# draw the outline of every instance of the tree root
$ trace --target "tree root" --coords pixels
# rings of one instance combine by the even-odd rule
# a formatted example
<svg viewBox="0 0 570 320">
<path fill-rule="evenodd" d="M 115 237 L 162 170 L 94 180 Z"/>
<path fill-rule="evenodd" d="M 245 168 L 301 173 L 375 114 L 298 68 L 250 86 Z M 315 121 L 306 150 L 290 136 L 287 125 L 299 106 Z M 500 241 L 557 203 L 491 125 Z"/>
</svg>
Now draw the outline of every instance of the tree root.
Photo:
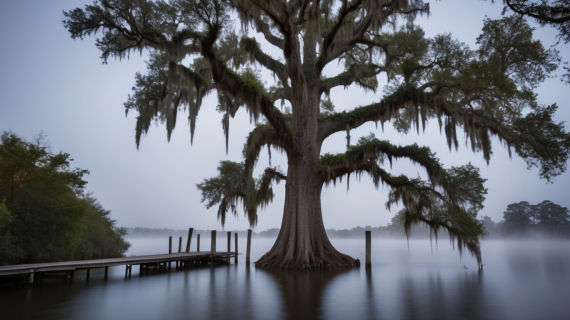
<svg viewBox="0 0 570 320">
<path fill-rule="evenodd" d="M 323 250 L 321 255 L 316 255 L 312 252 L 303 256 L 299 255 L 292 257 L 286 258 L 284 254 L 275 250 L 271 250 L 254 263 L 256 267 L 280 268 L 303 269 L 322 268 L 353 267 L 358 266 L 357 260 L 347 255 L 343 254 L 332 248 L 332 250 Z"/>
</svg>

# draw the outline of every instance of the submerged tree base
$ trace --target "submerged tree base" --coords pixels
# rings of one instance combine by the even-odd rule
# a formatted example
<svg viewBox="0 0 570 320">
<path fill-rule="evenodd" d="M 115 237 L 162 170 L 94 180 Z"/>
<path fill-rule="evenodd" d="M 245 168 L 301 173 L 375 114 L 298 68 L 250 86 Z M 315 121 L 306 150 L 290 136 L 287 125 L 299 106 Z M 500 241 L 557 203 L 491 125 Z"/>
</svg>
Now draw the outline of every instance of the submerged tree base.
<svg viewBox="0 0 570 320">
<path fill-rule="evenodd" d="M 360 260 L 351 257 L 345 254 L 338 252 L 334 247 L 330 246 L 327 250 L 322 250 L 319 255 L 311 253 L 287 258 L 285 252 L 272 249 L 255 262 L 255 267 L 283 268 L 298 269 L 326 268 L 351 267 L 356 267 L 360 265 Z"/>
</svg>

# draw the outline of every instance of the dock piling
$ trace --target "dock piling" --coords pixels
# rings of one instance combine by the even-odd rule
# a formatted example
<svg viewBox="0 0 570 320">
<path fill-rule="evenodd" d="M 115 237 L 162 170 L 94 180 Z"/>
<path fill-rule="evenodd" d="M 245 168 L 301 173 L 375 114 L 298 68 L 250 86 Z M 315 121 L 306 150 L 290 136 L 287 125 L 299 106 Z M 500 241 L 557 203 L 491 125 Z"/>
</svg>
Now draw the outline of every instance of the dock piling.
<svg viewBox="0 0 570 320">
<path fill-rule="evenodd" d="M 193 228 L 189 228 L 188 235 L 188 236 L 186 247 L 186 251 L 184 252 L 190 252 L 191 238 L 192 238 Z"/>
<path fill-rule="evenodd" d="M 365 231 L 366 250 L 365 253 L 366 254 L 365 263 L 366 266 L 369 267 L 371 266 L 371 231 L 367 230 L 369 231 Z"/>
<path fill-rule="evenodd" d="M 200 252 L 200 234 L 197 234 L 197 252 Z"/>
<path fill-rule="evenodd" d="M 172 252 L 172 236 L 169 236 L 169 254 L 173 253 Z"/>
<path fill-rule="evenodd" d="M 238 260 L 238 234 L 236 231 L 235 236 L 235 253 L 234 262 L 237 266 Z"/>
<path fill-rule="evenodd" d="M 212 230 L 211 233 L 211 252 L 214 253 L 216 252 L 216 230 Z"/>
<path fill-rule="evenodd" d="M 250 262 L 251 243 L 251 241 L 252 230 L 248 229 L 247 239 L 247 243 L 246 260 L 246 264 L 249 264 Z"/>
<path fill-rule="evenodd" d="M 210 251 L 212 254 L 212 259 L 210 260 L 213 265 L 214 263 L 214 255 L 216 252 L 216 230 L 212 230 L 212 242 L 210 246 Z"/>
<path fill-rule="evenodd" d="M 212 265 L 214 261 L 214 255 L 216 251 L 216 230 L 212 230 L 211 233 L 211 251 L 212 255 L 211 261 Z"/>
<path fill-rule="evenodd" d="M 227 255 L 226 260 L 228 265 L 230 263 L 230 259 L 231 243 L 231 232 L 227 232 Z"/>
</svg>

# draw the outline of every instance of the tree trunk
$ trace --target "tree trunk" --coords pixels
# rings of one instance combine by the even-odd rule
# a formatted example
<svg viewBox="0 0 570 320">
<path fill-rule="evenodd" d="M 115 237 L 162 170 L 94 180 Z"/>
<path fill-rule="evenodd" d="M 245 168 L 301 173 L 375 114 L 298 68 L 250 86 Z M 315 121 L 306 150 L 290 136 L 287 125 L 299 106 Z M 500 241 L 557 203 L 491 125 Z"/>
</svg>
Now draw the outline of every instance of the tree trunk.
<svg viewBox="0 0 570 320">
<path fill-rule="evenodd" d="M 256 262 L 256 266 L 267 266 L 303 268 L 330 266 L 356 266 L 355 259 L 337 251 L 330 242 L 326 234 L 322 218 L 321 201 L 322 182 L 313 177 L 311 173 L 312 168 L 305 163 L 303 157 L 299 156 L 289 160 L 284 211 L 281 229 L 276 241 L 271 250 L 264 255 Z"/>
<path fill-rule="evenodd" d="M 319 161 L 321 145 L 317 140 L 319 111 L 320 107 L 320 92 L 315 84 L 306 89 L 304 80 L 299 82 L 292 78 L 293 98 L 292 104 L 293 116 L 293 126 L 297 136 L 292 152 L 287 152 L 288 166 L 284 212 L 280 232 L 272 249 L 256 262 L 256 266 L 267 266 L 303 268 L 330 266 L 356 266 L 355 259 L 339 252 L 333 247 L 326 234 L 322 218 L 321 202 L 322 178 L 314 176 L 314 167 Z M 296 49 L 291 51 L 300 55 Z"/>
</svg>

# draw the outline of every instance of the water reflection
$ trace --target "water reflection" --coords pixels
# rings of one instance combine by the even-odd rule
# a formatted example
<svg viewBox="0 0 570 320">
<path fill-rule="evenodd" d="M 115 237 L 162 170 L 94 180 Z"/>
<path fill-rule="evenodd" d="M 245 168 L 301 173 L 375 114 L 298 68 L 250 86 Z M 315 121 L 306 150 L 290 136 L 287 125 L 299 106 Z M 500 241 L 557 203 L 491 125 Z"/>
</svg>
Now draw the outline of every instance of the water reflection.
<svg viewBox="0 0 570 320">
<path fill-rule="evenodd" d="M 343 274 L 350 273 L 359 272 L 359 269 L 351 268 L 320 269 L 302 270 L 263 269 L 255 270 L 272 276 L 274 289 L 280 290 L 283 310 L 285 314 L 283 318 L 290 319 L 324 319 L 323 304 L 324 295 L 328 285 L 332 280 Z"/>
</svg>

